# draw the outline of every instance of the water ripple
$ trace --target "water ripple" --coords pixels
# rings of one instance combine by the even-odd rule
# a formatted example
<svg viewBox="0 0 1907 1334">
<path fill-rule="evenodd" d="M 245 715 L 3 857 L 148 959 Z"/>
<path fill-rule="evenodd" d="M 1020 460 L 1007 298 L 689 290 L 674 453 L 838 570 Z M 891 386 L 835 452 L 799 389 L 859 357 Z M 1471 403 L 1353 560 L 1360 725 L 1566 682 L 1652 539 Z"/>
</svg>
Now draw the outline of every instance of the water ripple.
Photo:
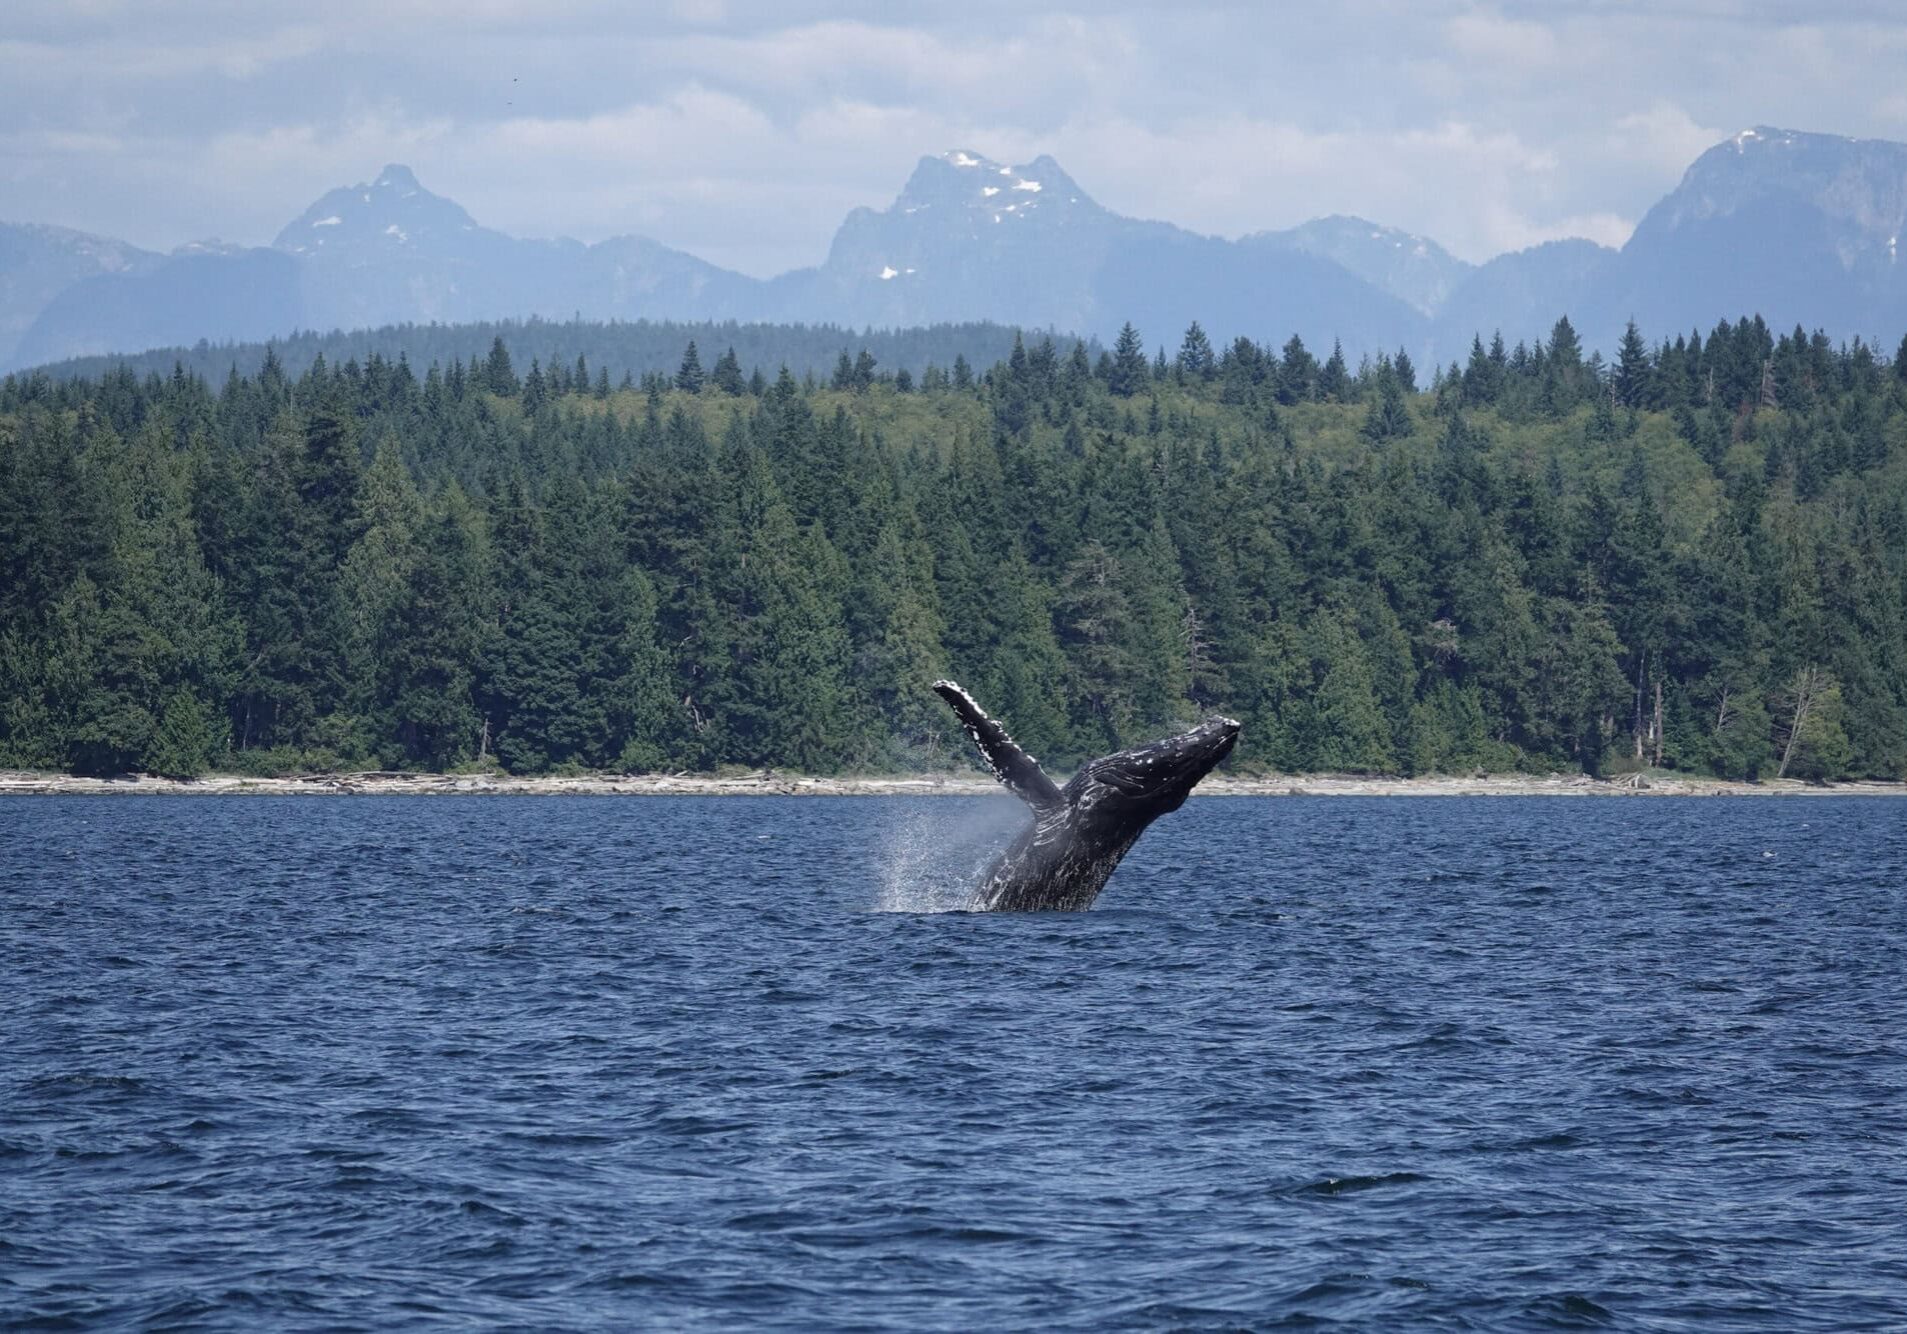
<svg viewBox="0 0 1907 1334">
<path fill-rule="evenodd" d="M 346 801 L 20 798 L 0 805 L 0 1326 L 318 1328 L 474 1323 L 557 1328 L 1375 1328 L 1898 1329 L 1907 1312 L 1907 1048 L 1898 1029 L 1907 945 L 1907 822 L 1886 802 L 1195 801 L 1147 835 L 1091 914 L 1006 917 L 948 911 L 1021 814 L 1011 800 L 369 799 Z"/>
</svg>

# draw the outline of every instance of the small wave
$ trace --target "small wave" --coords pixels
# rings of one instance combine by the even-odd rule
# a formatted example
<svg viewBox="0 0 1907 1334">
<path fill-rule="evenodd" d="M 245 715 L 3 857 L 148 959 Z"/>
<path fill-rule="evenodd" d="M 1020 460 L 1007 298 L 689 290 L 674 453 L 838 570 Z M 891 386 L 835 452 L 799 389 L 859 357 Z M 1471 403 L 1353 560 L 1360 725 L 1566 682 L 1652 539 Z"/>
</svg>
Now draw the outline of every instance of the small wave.
<svg viewBox="0 0 1907 1334">
<path fill-rule="evenodd" d="M 520 1215 L 477 1199 L 465 1199 L 458 1204 L 457 1208 L 462 1214 L 516 1227 L 525 1225 L 527 1220 Z"/>
<path fill-rule="evenodd" d="M 605 1275 L 589 1280 L 581 1286 L 583 1291 L 623 1292 L 627 1291 L 658 1290 L 662 1291 L 686 1289 L 695 1286 L 694 1280 L 674 1275 L 646 1272 L 632 1271 Z"/>
<path fill-rule="evenodd" d="M 18 960 L 0 1033 L 0 1324 L 64 1327 L 367 1325 L 888 1328 L 1668 1328 L 1703 1323 L 1907 1329 L 1907 1272 L 1896 1262 L 1898 987 L 1907 955 L 1907 827 L 1891 805 L 1810 804 L 1801 818 L 1835 823 L 1805 858 L 1780 803 L 1673 806 L 1193 802 L 1140 841 L 1094 913 L 1038 917 L 872 915 L 872 907 L 946 908 L 1027 817 L 1012 799 L 723 799 L 517 805 L 479 797 L 426 806 L 76 805 L 74 813 L 140 833 L 176 824 L 193 859 L 165 864 L 133 851 L 77 878 L 50 854 L 0 857 L 0 956 Z M 1706 844 L 1782 848 L 1783 879 L 1729 889 L 1745 860 L 1702 864 Z M 5 807 L 39 841 L 58 807 Z M 378 841 L 413 849 L 380 867 L 354 848 Z M 1425 870 L 1482 875 L 1412 895 Z"/>
<path fill-rule="evenodd" d="M 1616 1320 L 1615 1312 L 1580 1293 L 1569 1292 L 1546 1296 L 1530 1304 L 1526 1309 L 1527 1315 L 1549 1322 L 1575 1327 L 1610 1324 Z"/>
<path fill-rule="evenodd" d="M 1559 1131 L 1547 1134 L 1527 1138 L 1515 1141 L 1501 1147 L 1509 1151 L 1564 1149 L 1580 1147 L 1585 1142 L 1573 1132 Z M 1494 1149 L 1498 1146 L 1492 1146 L 1483 1146 Z"/>
<path fill-rule="evenodd" d="M 540 1132 L 506 1131 L 499 1137 L 506 1140 L 543 1147 L 584 1148 L 613 1145 L 620 1142 L 619 1137 L 601 1133 L 544 1131 Z"/>
<path fill-rule="evenodd" d="M 1334 1197 L 1387 1187 L 1418 1183 L 1430 1179 L 1421 1174 L 1410 1172 L 1396 1172 L 1373 1175 L 1357 1175 L 1342 1177 L 1329 1177 L 1297 1187 L 1294 1194 Z"/>
<path fill-rule="evenodd" d="M 137 1095 L 151 1091 L 146 1081 L 132 1075 L 107 1075 L 88 1072 L 66 1072 L 39 1076 L 28 1082 L 28 1088 L 33 1091 L 56 1095 L 72 1095 L 94 1093 Z"/>
</svg>

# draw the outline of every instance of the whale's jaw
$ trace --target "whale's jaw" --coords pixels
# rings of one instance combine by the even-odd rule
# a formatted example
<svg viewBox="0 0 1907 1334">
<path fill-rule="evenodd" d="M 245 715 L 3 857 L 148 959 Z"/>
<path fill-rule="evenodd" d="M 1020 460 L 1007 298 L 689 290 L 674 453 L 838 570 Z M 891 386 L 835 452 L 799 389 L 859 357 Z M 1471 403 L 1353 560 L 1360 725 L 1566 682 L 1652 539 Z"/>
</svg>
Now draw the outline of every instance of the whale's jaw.
<svg viewBox="0 0 1907 1334">
<path fill-rule="evenodd" d="M 1154 806 L 1153 816 L 1178 808 L 1195 785 L 1232 752 L 1241 729 L 1238 721 L 1216 716 L 1188 732 L 1099 759 L 1084 767 L 1069 788 L 1079 785 L 1083 793 L 1088 785 L 1111 789 L 1098 800 L 1129 807 L 1134 815 Z"/>
</svg>

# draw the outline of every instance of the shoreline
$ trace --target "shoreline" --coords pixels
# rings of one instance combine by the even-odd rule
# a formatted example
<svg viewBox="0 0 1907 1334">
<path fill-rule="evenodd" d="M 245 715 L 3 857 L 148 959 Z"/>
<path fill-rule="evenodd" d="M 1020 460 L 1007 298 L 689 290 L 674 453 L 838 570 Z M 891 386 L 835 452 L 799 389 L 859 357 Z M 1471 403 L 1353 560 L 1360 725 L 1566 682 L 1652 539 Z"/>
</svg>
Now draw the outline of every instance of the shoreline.
<svg viewBox="0 0 1907 1334">
<path fill-rule="evenodd" d="M 1004 792 L 990 776 L 978 774 L 817 777 L 769 770 L 734 776 L 692 775 L 599 775 L 578 777 L 428 774 L 372 772 L 276 777 L 212 775 L 192 781 L 144 775 L 89 777 L 30 771 L 0 771 L 0 795 L 326 796 L 349 795 L 404 796 L 599 796 L 984 797 Z M 1320 774 L 1210 777 L 1194 790 L 1193 797 L 1675 797 L 1904 797 L 1907 782 L 1857 781 L 1822 785 L 1778 778 L 1756 783 L 1654 774 L 1597 779 L 1582 775 L 1524 775 L 1384 777 Z"/>
</svg>

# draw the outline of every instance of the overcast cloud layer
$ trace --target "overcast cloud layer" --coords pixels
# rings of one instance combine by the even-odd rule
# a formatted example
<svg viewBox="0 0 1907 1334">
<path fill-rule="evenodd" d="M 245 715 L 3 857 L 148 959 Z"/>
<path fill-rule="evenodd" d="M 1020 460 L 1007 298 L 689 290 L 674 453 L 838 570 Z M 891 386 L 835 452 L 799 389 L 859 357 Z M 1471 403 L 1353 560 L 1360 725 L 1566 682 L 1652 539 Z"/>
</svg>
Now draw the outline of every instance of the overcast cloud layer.
<svg viewBox="0 0 1907 1334">
<path fill-rule="evenodd" d="M 819 261 L 848 208 L 889 203 L 921 155 L 959 146 L 1017 163 L 1049 151 L 1108 208 L 1229 237 L 1343 212 L 1425 233 L 1472 261 L 1567 234 L 1617 245 L 1703 148 L 1750 124 L 1907 140 L 1907 11 L 1893 1 L 1583 0 L 1564 6 L 1359 0 L 1332 5 L 1215 4 L 1167 15 L 1153 3 L 1061 7 L 1023 0 L 917 6 L 704 0 L 645 6 L 598 0 L 335 0 L 316 9 L 233 0 L 9 0 L 0 23 L 0 220 L 56 222 L 162 249 L 211 235 L 260 245 L 326 188 L 371 179 L 385 162 L 403 162 L 486 224 L 525 236 L 642 234 L 760 276 Z"/>
</svg>

